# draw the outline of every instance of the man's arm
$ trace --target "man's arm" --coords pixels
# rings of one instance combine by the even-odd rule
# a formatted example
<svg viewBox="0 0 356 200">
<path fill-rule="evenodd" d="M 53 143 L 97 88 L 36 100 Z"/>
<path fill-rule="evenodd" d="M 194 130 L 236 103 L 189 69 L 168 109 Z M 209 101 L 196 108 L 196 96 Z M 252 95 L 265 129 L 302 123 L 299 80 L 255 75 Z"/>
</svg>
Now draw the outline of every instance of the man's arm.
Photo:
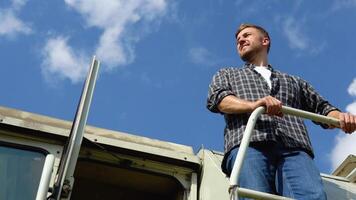
<svg viewBox="0 0 356 200">
<path fill-rule="evenodd" d="M 283 115 L 281 111 L 282 105 L 282 104 L 279 100 L 271 96 L 267 96 L 256 101 L 249 101 L 237 98 L 236 96 L 232 95 L 228 95 L 222 99 L 218 106 L 219 111 L 223 113 L 232 114 L 249 113 L 256 109 L 257 107 L 264 106 L 266 107 L 266 113 L 270 115 L 284 116 Z"/>
<path fill-rule="evenodd" d="M 356 116 L 349 113 L 343 113 L 339 111 L 335 110 L 333 111 L 332 111 L 326 116 L 331 117 L 341 120 L 340 121 L 340 128 L 346 133 L 350 134 L 356 131 Z M 329 127 L 332 128 L 336 128 L 334 127 Z"/>
</svg>

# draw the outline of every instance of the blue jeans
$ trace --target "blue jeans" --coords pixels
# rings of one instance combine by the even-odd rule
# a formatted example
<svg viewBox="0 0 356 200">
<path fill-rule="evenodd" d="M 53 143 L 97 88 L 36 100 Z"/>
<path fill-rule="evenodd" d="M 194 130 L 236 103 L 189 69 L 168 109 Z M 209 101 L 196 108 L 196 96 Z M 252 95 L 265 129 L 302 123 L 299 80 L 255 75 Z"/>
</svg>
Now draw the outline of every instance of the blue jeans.
<svg viewBox="0 0 356 200">
<path fill-rule="evenodd" d="M 326 195 L 324 191 L 320 174 L 312 159 L 305 151 L 298 149 L 289 149 L 282 147 L 276 143 L 268 142 L 269 143 L 257 144 L 252 144 L 248 147 L 243 165 L 240 173 L 239 182 L 239 187 L 247 188 L 268 193 L 275 194 L 296 199 L 315 200 L 326 200 Z M 231 173 L 235 159 L 237 154 L 238 148 L 234 148 L 227 157 L 226 166 L 228 173 Z"/>
</svg>

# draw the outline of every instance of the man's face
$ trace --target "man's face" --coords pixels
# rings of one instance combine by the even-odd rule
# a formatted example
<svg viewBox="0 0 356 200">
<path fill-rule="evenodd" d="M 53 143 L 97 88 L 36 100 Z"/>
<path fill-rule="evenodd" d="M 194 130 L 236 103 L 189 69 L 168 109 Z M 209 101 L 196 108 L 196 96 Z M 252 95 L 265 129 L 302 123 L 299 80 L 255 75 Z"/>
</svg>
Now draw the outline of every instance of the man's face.
<svg viewBox="0 0 356 200">
<path fill-rule="evenodd" d="M 263 45 L 266 41 L 265 42 L 266 37 L 264 37 L 262 33 L 257 29 L 253 27 L 248 27 L 244 29 L 237 35 L 236 41 L 237 39 L 237 50 L 242 60 L 246 62 L 252 61 L 256 54 L 263 49 Z"/>
</svg>

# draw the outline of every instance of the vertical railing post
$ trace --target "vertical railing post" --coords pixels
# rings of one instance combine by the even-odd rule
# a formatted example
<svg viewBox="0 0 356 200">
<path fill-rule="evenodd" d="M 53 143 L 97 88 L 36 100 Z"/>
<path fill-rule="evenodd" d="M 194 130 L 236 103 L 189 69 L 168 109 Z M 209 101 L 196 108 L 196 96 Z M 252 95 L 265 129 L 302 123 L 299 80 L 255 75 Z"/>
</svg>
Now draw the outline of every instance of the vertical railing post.
<svg viewBox="0 0 356 200">
<path fill-rule="evenodd" d="M 53 154 L 48 154 L 45 159 L 45 163 L 44 164 L 42 173 L 36 197 L 36 200 L 45 200 L 47 197 L 51 177 L 55 158 Z"/>
<path fill-rule="evenodd" d="M 231 196 L 237 196 L 237 191 L 233 188 L 236 188 L 238 184 L 239 175 L 242 167 L 243 162 L 245 157 L 246 151 L 249 145 L 251 136 L 257 120 L 260 115 L 265 112 L 265 108 L 263 107 L 259 107 L 253 111 L 249 118 L 240 146 L 234 164 L 233 169 L 231 173 L 230 180 L 230 191 L 235 193 L 236 194 Z M 234 200 L 238 199 L 238 197 L 232 199 L 234 199 Z"/>
</svg>

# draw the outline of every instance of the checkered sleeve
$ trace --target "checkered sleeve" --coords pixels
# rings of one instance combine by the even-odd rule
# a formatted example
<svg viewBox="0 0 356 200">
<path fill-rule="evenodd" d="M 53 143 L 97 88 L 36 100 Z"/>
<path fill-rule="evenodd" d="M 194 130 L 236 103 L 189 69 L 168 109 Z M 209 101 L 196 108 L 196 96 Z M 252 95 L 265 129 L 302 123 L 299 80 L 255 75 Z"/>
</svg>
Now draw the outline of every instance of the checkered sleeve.
<svg viewBox="0 0 356 200">
<path fill-rule="evenodd" d="M 207 102 L 207 107 L 211 112 L 220 113 L 221 113 L 218 108 L 219 103 L 221 102 L 223 98 L 229 95 L 235 95 L 232 91 L 230 83 L 229 85 L 229 80 L 228 69 L 225 68 L 218 71 L 214 76 L 211 83 L 210 82 L 209 88 Z"/>
<path fill-rule="evenodd" d="M 332 105 L 319 94 L 316 91 L 310 84 L 305 81 L 301 79 L 298 79 L 301 81 L 299 81 L 301 88 L 301 97 L 303 109 L 314 113 L 326 116 L 330 112 L 334 110 L 340 110 Z M 312 121 L 315 123 L 323 127 L 324 128 L 328 128 L 328 125 Z"/>
</svg>

